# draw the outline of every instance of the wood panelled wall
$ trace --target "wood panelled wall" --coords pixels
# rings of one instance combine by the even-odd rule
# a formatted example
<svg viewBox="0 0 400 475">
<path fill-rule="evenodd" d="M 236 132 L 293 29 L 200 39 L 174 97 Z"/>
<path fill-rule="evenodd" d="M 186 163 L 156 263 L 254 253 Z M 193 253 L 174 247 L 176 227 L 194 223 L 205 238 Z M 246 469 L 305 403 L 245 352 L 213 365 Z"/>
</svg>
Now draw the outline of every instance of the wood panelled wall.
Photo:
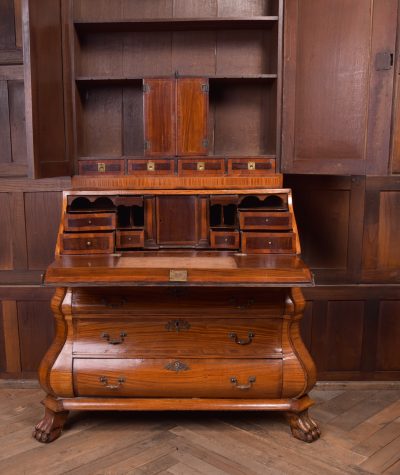
<svg viewBox="0 0 400 475">
<path fill-rule="evenodd" d="M 400 377 L 400 262 L 400 177 L 393 174 L 400 171 L 400 115 L 397 111 L 399 100 L 398 84 L 395 85 L 391 163 L 392 176 L 363 176 L 365 165 L 364 155 L 355 155 L 354 176 L 286 175 L 284 184 L 293 188 L 295 210 L 300 231 L 304 259 L 310 264 L 315 274 L 317 286 L 306 291 L 307 305 L 303 326 L 304 338 L 317 364 L 320 379 L 330 380 L 363 379 L 386 380 Z M 24 115 L 23 63 L 22 54 L 20 0 L 0 0 L 0 377 L 11 378 L 35 377 L 37 366 L 53 335 L 53 321 L 49 306 L 52 291 L 41 287 L 41 275 L 52 259 L 60 215 L 61 191 L 70 187 L 70 178 L 28 180 Z M 334 109 L 329 123 L 308 94 L 328 88 L 324 79 L 329 73 L 329 64 L 324 62 L 324 57 L 307 55 L 298 48 L 296 90 L 299 100 L 296 106 L 297 119 L 291 124 L 291 132 L 298 138 L 291 171 L 302 172 L 305 165 L 315 173 L 322 172 L 332 158 L 324 147 L 336 146 L 339 160 L 345 163 L 349 156 L 346 147 L 358 138 L 348 134 L 345 121 L 334 128 L 343 111 Z M 327 9 L 328 1 L 302 0 L 290 3 L 302 5 L 297 34 L 305 48 L 308 40 L 304 31 L 315 28 L 312 19 L 316 8 Z M 387 169 L 387 149 L 376 146 L 372 163 L 380 172 Z M 336 0 L 356 16 L 361 1 L 351 2 Z M 359 16 L 358 27 L 363 28 L 360 42 L 371 38 L 370 23 L 363 25 Z M 350 33 L 354 25 L 350 22 L 342 25 L 342 37 L 358 43 Z M 323 30 L 315 32 L 329 42 L 333 41 L 332 31 Z M 366 140 L 368 119 L 364 116 L 362 135 L 357 139 Z M 308 153 L 309 162 L 299 161 L 304 150 Z M 348 113 L 355 113 L 351 102 L 345 105 Z M 369 100 L 373 102 L 375 93 L 372 89 Z M 321 169 L 321 159 L 326 160 Z"/>
</svg>

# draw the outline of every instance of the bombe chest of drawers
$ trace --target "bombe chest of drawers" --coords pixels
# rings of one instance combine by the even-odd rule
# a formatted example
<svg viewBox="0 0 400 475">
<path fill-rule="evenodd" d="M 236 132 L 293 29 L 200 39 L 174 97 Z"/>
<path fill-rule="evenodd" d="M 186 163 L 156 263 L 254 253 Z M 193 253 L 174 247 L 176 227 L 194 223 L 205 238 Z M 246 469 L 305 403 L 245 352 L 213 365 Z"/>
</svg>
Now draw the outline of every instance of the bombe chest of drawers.
<svg viewBox="0 0 400 475">
<path fill-rule="evenodd" d="M 56 337 L 40 367 L 40 382 L 47 393 L 44 418 L 35 428 L 34 435 L 40 441 L 49 442 L 58 437 L 70 410 L 277 410 L 285 412 L 294 436 L 305 441 L 312 441 L 319 437 L 319 429 L 307 413 L 312 401 L 307 394 L 315 383 L 315 367 L 301 339 L 298 325 L 305 305 L 300 287 L 312 285 L 312 275 L 299 256 L 300 248 L 290 189 L 240 189 L 228 190 L 146 190 L 74 191 L 64 192 L 64 203 L 55 260 L 45 274 L 45 284 L 56 288 L 52 306 L 56 321 Z"/>
</svg>

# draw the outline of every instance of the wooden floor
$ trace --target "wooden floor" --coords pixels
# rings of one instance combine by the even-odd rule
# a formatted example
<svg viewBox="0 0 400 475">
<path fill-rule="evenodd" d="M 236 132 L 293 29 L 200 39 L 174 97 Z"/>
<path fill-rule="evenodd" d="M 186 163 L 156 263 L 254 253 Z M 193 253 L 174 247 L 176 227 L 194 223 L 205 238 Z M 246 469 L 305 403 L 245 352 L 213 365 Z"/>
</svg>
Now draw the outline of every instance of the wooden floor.
<svg viewBox="0 0 400 475">
<path fill-rule="evenodd" d="M 297 474 L 400 474 L 400 390 L 315 390 L 312 395 L 318 402 L 310 412 L 320 423 L 323 438 L 312 444 L 303 443 L 290 436 L 288 427 L 280 414 L 237 413 L 73 413 L 63 435 L 51 445 L 44 445 L 31 438 L 31 430 L 42 414 L 40 402 L 42 391 L 35 389 L 0 389 L 0 414 L 3 429 L 0 434 L 0 473 L 5 475 L 18 474 L 80 474 L 84 475 L 99 474 L 204 474 L 208 475 Z"/>
</svg>

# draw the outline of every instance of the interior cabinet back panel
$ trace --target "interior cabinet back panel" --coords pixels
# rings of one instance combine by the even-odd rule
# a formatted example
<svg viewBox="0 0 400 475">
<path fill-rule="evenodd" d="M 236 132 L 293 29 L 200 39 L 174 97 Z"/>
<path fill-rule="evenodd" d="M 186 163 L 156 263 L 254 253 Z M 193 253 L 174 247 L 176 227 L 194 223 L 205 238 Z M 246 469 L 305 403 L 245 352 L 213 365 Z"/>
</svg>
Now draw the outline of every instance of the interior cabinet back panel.
<svg viewBox="0 0 400 475">
<path fill-rule="evenodd" d="M 185 78 L 178 80 L 177 85 L 177 153 L 179 156 L 184 155 L 206 155 L 208 151 L 207 131 L 208 117 L 208 80 L 204 78 Z"/>
<path fill-rule="evenodd" d="M 213 116 L 211 121 L 214 125 L 214 129 L 210 137 L 214 137 L 213 152 L 210 144 L 210 153 L 217 155 L 231 154 L 240 155 L 259 155 L 275 153 L 276 139 L 276 100 L 274 84 L 263 80 L 254 80 L 237 79 L 233 80 L 210 80 L 210 112 Z"/>
<path fill-rule="evenodd" d="M 145 155 L 149 156 L 166 155 L 174 156 L 176 154 L 175 123 L 176 112 L 175 93 L 175 81 L 170 79 L 146 79 L 144 82 L 145 91 L 144 96 L 144 102 L 145 122 L 144 126 L 145 132 Z"/>
</svg>

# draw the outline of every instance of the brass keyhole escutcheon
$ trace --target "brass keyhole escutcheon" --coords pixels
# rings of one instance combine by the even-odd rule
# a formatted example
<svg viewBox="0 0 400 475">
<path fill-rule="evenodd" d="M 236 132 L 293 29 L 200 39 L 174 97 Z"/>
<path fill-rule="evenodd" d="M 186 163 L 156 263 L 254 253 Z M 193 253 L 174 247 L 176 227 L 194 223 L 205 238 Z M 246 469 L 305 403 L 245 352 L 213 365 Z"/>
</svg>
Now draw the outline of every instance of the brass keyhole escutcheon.
<svg viewBox="0 0 400 475">
<path fill-rule="evenodd" d="M 197 165 L 197 170 L 200 171 L 204 171 L 205 169 L 205 162 L 198 162 Z"/>
<path fill-rule="evenodd" d="M 104 163 L 98 163 L 98 172 L 102 173 L 106 172 L 106 164 Z"/>
<path fill-rule="evenodd" d="M 151 171 L 151 172 L 155 171 L 155 163 L 153 161 L 149 161 L 148 163 L 147 161 L 147 171 Z"/>
<path fill-rule="evenodd" d="M 255 162 L 251 161 L 249 161 L 248 164 L 248 170 L 255 170 L 256 167 Z"/>
</svg>

